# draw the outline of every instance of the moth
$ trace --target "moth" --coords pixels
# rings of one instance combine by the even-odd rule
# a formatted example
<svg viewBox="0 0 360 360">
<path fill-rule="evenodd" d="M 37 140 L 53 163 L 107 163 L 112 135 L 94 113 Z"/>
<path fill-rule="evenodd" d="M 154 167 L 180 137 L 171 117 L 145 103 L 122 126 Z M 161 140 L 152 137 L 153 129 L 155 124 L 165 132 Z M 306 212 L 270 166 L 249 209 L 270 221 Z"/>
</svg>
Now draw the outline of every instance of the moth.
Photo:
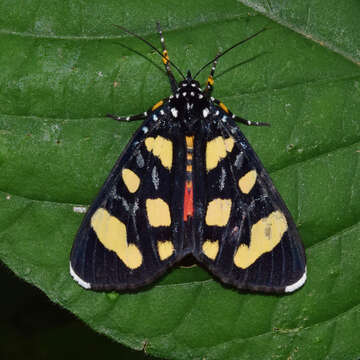
<svg viewBox="0 0 360 360">
<path fill-rule="evenodd" d="M 186 77 L 169 58 L 161 28 L 158 23 L 162 52 L 141 37 L 120 26 L 122 30 L 142 40 L 161 56 L 171 88 L 170 96 L 158 102 L 147 111 L 133 116 L 124 117 L 113 115 L 107 115 L 118 121 L 144 120 L 120 156 L 96 198 L 88 210 L 77 233 L 70 255 L 70 274 L 83 288 L 103 291 L 136 289 L 151 283 L 183 258 L 190 254 L 224 284 L 229 284 L 238 289 L 274 293 L 291 292 L 301 287 L 306 281 L 306 262 L 304 248 L 292 217 L 261 162 L 237 124 L 265 126 L 270 124 L 249 121 L 232 113 L 222 102 L 212 97 L 215 70 L 219 58 L 234 48 L 260 34 L 264 29 L 227 49 L 202 67 L 193 77 L 188 70 Z M 196 78 L 203 69 L 211 65 L 211 69 L 205 88 L 201 88 Z M 177 82 L 170 67 L 175 68 L 183 79 Z"/>
</svg>

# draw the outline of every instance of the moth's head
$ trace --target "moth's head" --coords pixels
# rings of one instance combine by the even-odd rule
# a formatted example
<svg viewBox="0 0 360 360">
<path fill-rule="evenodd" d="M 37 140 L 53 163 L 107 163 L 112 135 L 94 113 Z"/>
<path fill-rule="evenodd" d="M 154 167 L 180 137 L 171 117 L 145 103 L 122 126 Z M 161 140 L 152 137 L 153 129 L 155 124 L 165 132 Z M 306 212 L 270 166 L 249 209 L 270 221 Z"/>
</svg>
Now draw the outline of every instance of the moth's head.
<svg viewBox="0 0 360 360">
<path fill-rule="evenodd" d="M 198 81 L 194 80 L 191 74 L 190 70 L 188 70 L 186 77 L 184 80 L 179 82 L 178 84 L 178 88 L 180 88 L 188 86 L 194 87 L 201 91 L 200 83 Z"/>
<path fill-rule="evenodd" d="M 178 87 L 174 93 L 170 98 L 169 102 L 171 114 L 174 116 L 174 120 L 181 121 L 185 129 L 184 130 L 194 131 L 198 121 L 203 119 L 203 110 L 209 107 L 209 100 L 201 88 L 200 83 L 192 78 L 190 71 L 188 71 L 186 78 L 182 81 L 178 83 Z"/>
</svg>

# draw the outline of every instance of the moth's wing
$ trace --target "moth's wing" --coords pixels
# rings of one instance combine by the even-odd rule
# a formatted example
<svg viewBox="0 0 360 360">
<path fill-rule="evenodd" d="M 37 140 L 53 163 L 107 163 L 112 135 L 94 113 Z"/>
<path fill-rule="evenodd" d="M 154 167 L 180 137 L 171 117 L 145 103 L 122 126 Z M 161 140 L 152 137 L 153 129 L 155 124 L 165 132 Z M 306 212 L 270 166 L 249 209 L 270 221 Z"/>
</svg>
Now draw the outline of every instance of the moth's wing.
<svg viewBox="0 0 360 360">
<path fill-rule="evenodd" d="M 199 230 L 199 239 L 194 255 L 202 263 L 223 282 L 231 284 L 240 289 L 268 292 L 291 292 L 302 286 L 306 279 L 306 263 L 304 249 L 294 222 L 290 213 L 256 154 L 234 121 L 227 117 L 226 122 L 219 121 L 226 113 L 221 113 L 217 124 L 195 146 L 195 152 L 204 154 L 204 160 L 197 159 L 194 165 L 198 175 L 194 182 L 195 203 L 198 204 L 195 216 L 195 223 Z M 204 209 L 201 213 L 198 209 Z"/>
<path fill-rule="evenodd" d="M 182 199 L 177 195 L 184 191 L 185 151 L 184 137 L 179 134 L 181 130 L 176 125 L 169 127 L 167 115 L 160 108 L 155 112 L 150 114 L 123 152 L 87 213 L 76 236 L 70 256 L 70 272 L 74 279 L 83 287 L 98 290 L 117 290 L 140 287 L 149 283 L 162 274 L 175 262 L 182 257 L 183 225 L 173 219 L 181 219 Z"/>
</svg>

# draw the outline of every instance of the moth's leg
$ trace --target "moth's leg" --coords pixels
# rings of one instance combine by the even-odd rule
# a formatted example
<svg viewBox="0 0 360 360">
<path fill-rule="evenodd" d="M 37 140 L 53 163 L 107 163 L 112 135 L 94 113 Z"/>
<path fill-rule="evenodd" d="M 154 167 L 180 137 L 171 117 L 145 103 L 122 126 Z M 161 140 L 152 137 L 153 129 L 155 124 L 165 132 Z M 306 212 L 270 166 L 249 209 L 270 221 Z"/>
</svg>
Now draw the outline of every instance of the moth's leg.
<svg viewBox="0 0 360 360">
<path fill-rule="evenodd" d="M 270 123 L 264 122 L 253 121 L 247 120 L 241 117 L 237 116 L 233 114 L 232 115 L 232 119 L 237 122 L 239 122 L 248 126 L 271 126 Z"/>
<path fill-rule="evenodd" d="M 242 123 L 248 126 L 270 126 L 270 124 L 265 122 L 260 122 L 247 120 L 241 117 L 237 116 L 230 111 L 228 109 L 222 102 L 217 99 L 213 98 L 211 98 L 212 101 L 228 114 L 228 116 L 232 118 L 234 121 Z"/>
<path fill-rule="evenodd" d="M 142 113 L 130 116 L 120 116 L 113 114 L 107 114 L 106 116 L 115 120 L 120 121 L 125 121 L 125 122 L 137 120 L 145 120 L 148 115 L 149 114 L 160 107 L 169 100 L 169 97 L 168 97 L 161 100 L 155 104 L 150 108 L 146 111 Z"/>
<path fill-rule="evenodd" d="M 114 114 L 107 114 L 106 116 L 115 120 L 119 121 L 123 121 L 127 122 L 137 120 L 143 120 L 146 118 L 147 114 L 147 112 L 143 112 L 145 113 L 142 113 L 130 116 L 118 116 Z"/>
<path fill-rule="evenodd" d="M 163 54 L 162 60 L 164 64 L 167 75 L 169 79 L 170 85 L 173 93 L 175 93 L 177 88 L 177 83 L 171 70 L 170 65 L 169 59 L 168 52 L 166 48 L 165 42 L 160 25 L 161 24 L 157 23 L 157 26 L 160 37 L 160 41 L 162 46 L 162 56 Z"/>
</svg>

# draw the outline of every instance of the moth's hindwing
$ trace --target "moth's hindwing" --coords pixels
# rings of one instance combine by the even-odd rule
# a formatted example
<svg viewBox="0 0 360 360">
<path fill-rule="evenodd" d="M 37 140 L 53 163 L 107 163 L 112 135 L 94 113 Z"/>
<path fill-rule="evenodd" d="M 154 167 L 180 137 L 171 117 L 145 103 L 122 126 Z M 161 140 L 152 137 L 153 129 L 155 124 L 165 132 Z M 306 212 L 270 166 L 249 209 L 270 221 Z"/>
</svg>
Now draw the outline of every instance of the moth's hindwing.
<svg viewBox="0 0 360 360">
<path fill-rule="evenodd" d="M 202 263 L 223 282 L 230 284 L 240 289 L 269 292 L 290 292 L 295 290 L 305 282 L 306 277 L 305 256 L 304 249 L 294 222 L 285 204 L 272 183 L 270 178 L 257 156 L 236 124 L 223 110 L 219 109 L 217 116 L 195 143 L 194 154 L 203 154 L 200 158 L 195 156 L 194 165 L 194 200 L 195 206 L 194 222 L 198 232 L 198 241 L 194 255 Z M 215 118 L 215 110 L 212 115 Z"/>
<path fill-rule="evenodd" d="M 160 108 L 148 116 L 127 147 L 112 170 L 95 201 L 89 209 L 78 232 L 71 252 L 70 271 L 74 279 L 83 287 L 98 290 L 119 290 L 129 288 L 136 288 L 147 284 L 159 276 L 177 260 L 182 257 L 183 239 L 183 224 L 175 220 L 181 218 L 182 198 L 177 195 L 184 192 L 184 154 L 185 149 L 184 140 L 176 124 L 169 127 L 166 113 Z"/>
</svg>

